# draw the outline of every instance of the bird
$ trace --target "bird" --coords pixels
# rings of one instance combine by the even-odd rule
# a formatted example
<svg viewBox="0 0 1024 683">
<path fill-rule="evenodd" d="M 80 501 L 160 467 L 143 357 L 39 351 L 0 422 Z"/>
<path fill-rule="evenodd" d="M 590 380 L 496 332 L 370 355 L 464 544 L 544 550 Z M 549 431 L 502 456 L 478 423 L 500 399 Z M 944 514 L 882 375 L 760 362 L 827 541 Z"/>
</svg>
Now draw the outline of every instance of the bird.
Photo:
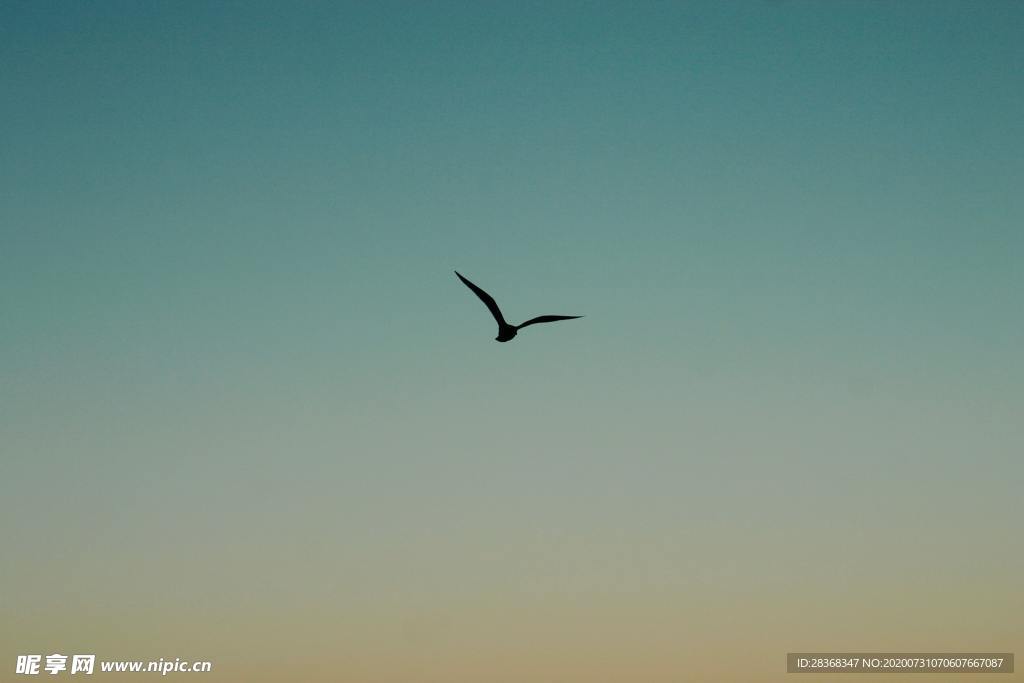
<svg viewBox="0 0 1024 683">
<path fill-rule="evenodd" d="M 486 292 L 463 276 L 458 271 L 454 271 L 457 276 L 468 288 L 474 292 L 487 307 L 495 319 L 498 325 L 498 336 L 494 339 L 499 342 L 507 342 L 516 337 L 518 330 L 533 324 L 580 318 L 584 316 L 545 315 L 533 318 L 518 325 L 512 325 L 506 322 L 495 300 Z"/>
</svg>

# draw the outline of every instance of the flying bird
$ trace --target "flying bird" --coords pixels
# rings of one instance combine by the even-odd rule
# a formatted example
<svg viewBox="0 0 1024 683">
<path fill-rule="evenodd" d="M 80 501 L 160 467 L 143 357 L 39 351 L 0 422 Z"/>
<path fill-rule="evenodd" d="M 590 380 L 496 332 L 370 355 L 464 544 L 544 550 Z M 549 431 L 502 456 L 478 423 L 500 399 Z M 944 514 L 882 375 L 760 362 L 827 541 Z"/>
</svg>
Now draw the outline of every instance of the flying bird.
<svg viewBox="0 0 1024 683">
<path fill-rule="evenodd" d="M 546 315 L 533 318 L 518 325 L 511 325 L 506 322 L 498 306 L 493 298 L 483 290 L 456 271 L 454 272 L 462 282 L 480 298 L 490 311 L 498 325 L 498 336 L 494 339 L 499 342 L 508 342 L 516 336 L 518 330 L 533 324 L 580 318 L 581 316 Z"/>
</svg>

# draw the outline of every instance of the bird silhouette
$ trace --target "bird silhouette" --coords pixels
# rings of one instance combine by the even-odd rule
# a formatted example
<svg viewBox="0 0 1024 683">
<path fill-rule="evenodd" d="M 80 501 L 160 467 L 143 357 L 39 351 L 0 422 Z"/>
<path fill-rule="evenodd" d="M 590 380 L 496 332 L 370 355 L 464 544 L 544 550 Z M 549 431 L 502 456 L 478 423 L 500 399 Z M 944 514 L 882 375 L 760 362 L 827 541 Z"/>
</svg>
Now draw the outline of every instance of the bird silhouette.
<svg viewBox="0 0 1024 683">
<path fill-rule="evenodd" d="M 499 342 L 508 342 L 516 336 L 518 330 L 533 324 L 580 318 L 581 316 L 546 315 L 533 318 L 518 325 L 511 325 L 506 322 L 496 302 L 490 295 L 456 271 L 455 273 L 462 282 L 480 298 L 490 311 L 498 325 L 498 336 L 494 339 Z"/>
</svg>

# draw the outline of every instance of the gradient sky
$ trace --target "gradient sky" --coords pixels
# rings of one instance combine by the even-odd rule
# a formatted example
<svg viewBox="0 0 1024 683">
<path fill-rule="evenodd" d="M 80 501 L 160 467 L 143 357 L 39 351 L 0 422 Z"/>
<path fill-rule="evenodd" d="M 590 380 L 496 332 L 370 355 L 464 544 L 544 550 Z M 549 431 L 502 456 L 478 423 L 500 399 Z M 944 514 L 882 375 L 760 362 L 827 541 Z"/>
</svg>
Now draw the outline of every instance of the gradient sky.
<svg viewBox="0 0 1024 683">
<path fill-rule="evenodd" d="M 95 653 L 102 659 L 211 659 L 210 681 L 784 681 L 786 651 L 1024 651 L 1024 552 L 1020 540 L 1024 475 L 1024 320 L 1024 4 L 1017 2 L 404 3 L 250 2 L 7 2 L 0 5 L 0 670 L 7 681 L 18 653 Z M 511 321 L 546 313 L 585 314 L 580 320 L 533 328 L 503 345 L 486 310 L 452 275 L 455 268 L 495 295 Z"/>
</svg>

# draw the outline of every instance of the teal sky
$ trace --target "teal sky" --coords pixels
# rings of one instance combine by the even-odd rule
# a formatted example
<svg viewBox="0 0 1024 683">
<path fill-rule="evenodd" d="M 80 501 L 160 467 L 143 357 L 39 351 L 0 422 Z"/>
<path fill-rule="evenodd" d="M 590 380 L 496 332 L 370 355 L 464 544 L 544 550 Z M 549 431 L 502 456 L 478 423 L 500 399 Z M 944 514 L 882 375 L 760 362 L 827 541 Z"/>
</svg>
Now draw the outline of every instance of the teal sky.
<svg viewBox="0 0 1024 683">
<path fill-rule="evenodd" d="M 597 680 L 591 654 L 603 652 L 603 667 L 674 681 L 685 671 L 714 671 L 715 648 L 778 637 L 734 672 L 736 680 L 775 680 L 788 649 L 1018 649 L 1024 556 L 1020 544 L 1024 395 L 1024 192 L 1024 4 L 1013 2 L 785 2 L 537 3 L 7 2 L 0 9 L 0 533 L 8 550 L 0 560 L 3 663 L 20 653 L 91 648 L 106 656 L 211 658 L 224 680 L 278 680 L 312 648 L 346 642 L 343 668 L 356 680 L 503 680 L 487 663 L 506 662 L 509 680 Z M 582 320 L 534 328 L 501 345 L 486 310 L 454 277 L 455 268 L 496 296 L 510 321 L 545 313 L 585 314 Z"/>
</svg>

